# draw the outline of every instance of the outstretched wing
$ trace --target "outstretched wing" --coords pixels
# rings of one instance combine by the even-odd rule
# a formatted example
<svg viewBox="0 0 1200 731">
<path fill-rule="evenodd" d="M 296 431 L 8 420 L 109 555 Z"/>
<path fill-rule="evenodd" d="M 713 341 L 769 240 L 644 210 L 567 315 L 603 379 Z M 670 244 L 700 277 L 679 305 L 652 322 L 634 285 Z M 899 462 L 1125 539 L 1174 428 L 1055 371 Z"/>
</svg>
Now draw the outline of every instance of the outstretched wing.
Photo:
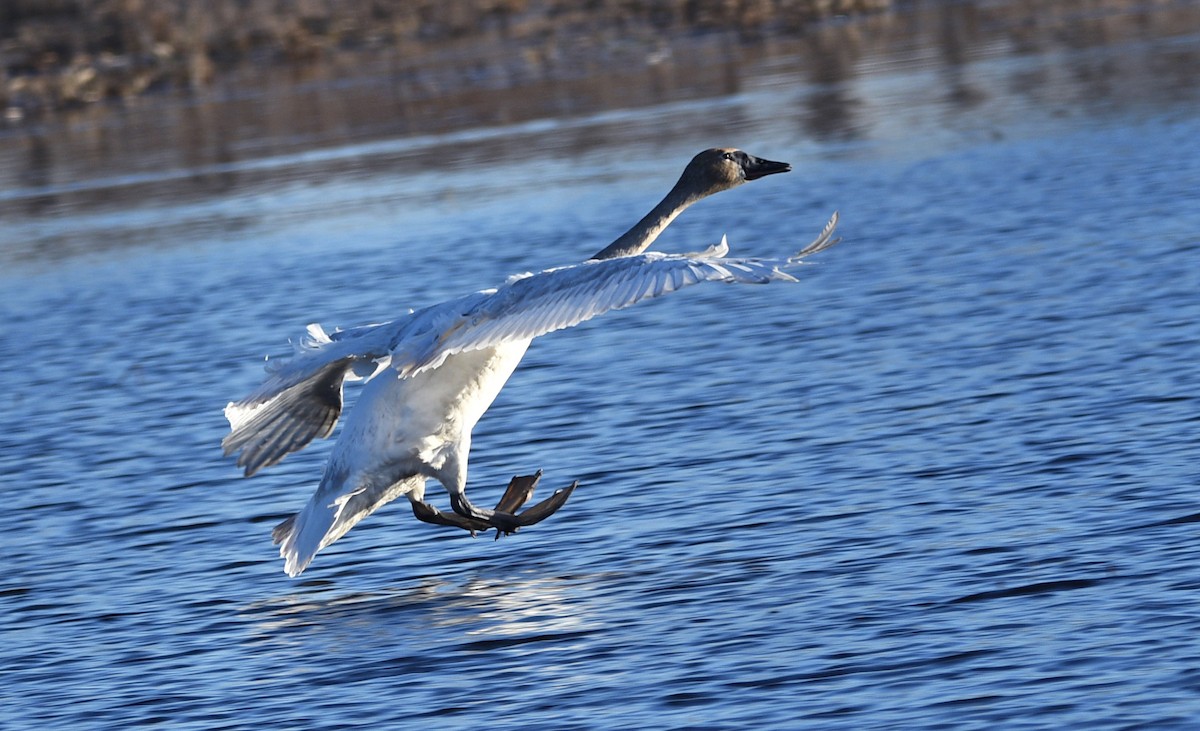
<svg viewBox="0 0 1200 731">
<path fill-rule="evenodd" d="M 327 334 L 316 324 L 298 344 L 296 356 L 271 367 L 268 379 L 248 397 L 228 404 L 224 410 L 232 431 L 221 441 L 226 455 L 240 452 L 237 462 L 249 476 L 332 432 L 341 412 L 344 380 L 371 377 L 390 365 L 403 378 L 437 367 L 452 355 L 534 337 L 578 324 L 598 315 L 705 281 L 764 283 L 775 281 L 797 281 L 788 271 L 800 265 L 802 259 L 837 242 L 831 237 L 837 222 L 836 212 L 818 238 L 790 259 L 725 258 L 727 242 L 695 255 L 649 254 L 588 262 L 513 278 L 498 289 L 478 292 L 420 310 L 395 321 Z"/>
<path fill-rule="evenodd" d="M 463 307 L 466 301 L 456 301 L 419 313 L 421 326 L 409 328 L 393 352 L 390 365 L 404 378 L 441 365 L 446 358 L 461 352 L 482 349 L 517 340 L 528 339 L 584 322 L 598 315 L 703 282 L 764 283 L 775 281 L 798 281 L 788 272 L 800 265 L 803 259 L 836 243 L 832 235 L 838 221 L 836 212 L 818 237 L 789 259 L 726 258 L 727 242 L 699 254 L 674 255 L 655 253 L 586 262 L 515 278 L 493 292 L 479 294 L 469 309 Z"/>
</svg>

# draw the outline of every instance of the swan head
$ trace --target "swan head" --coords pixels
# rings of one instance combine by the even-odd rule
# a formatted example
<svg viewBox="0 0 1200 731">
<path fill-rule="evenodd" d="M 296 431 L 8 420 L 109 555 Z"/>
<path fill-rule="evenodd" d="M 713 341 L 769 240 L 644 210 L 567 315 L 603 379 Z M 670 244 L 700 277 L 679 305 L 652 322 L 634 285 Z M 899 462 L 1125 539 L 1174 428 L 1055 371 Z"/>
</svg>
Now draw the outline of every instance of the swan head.
<svg viewBox="0 0 1200 731">
<path fill-rule="evenodd" d="M 638 254 L 646 250 L 666 227 L 687 207 L 708 196 L 772 174 L 791 171 L 791 164 L 758 158 L 735 148 L 712 148 L 697 154 L 687 165 L 678 181 L 664 199 L 641 220 L 612 243 L 591 258 L 596 259 L 607 259 Z"/>
<path fill-rule="evenodd" d="M 734 148 L 712 148 L 697 154 L 685 168 L 681 180 L 695 195 L 704 196 L 729 189 L 747 182 L 777 173 L 790 172 L 791 164 L 763 159 Z"/>
</svg>

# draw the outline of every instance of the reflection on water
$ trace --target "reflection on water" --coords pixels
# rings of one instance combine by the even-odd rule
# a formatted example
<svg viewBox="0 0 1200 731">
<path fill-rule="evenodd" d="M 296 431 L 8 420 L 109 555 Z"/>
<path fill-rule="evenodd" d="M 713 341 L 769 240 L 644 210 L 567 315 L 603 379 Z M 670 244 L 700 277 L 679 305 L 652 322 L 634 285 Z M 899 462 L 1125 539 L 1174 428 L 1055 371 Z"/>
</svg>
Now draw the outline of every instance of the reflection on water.
<svg viewBox="0 0 1200 731">
<path fill-rule="evenodd" d="M 828 22 L 801 36 L 772 37 L 754 42 L 719 34 L 679 38 L 642 58 L 623 55 L 620 62 L 589 66 L 588 73 L 494 74 L 485 69 L 506 59 L 461 57 L 464 51 L 436 56 L 437 94 L 411 84 L 411 75 L 392 75 L 386 62 L 366 63 L 348 76 L 345 68 L 318 69 L 301 83 L 282 72 L 186 102 L 149 99 L 118 109 L 89 108 L 63 122 L 10 131 L 0 137 L 0 214 L 8 224 L 0 235 L 0 258 L 52 258 L 98 247 L 124 247 L 121 221 L 97 221 L 113 235 L 81 242 L 43 221 L 54 215 L 202 201 L 253 190 L 258 186 L 312 183 L 314 155 L 329 149 L 319 179 L 400 168 L 446 171 L 506 160 L 597 155 L 635 141 L 664 140 L 683 130 L 715 140 L 751 140 L 780 125 L 792 125 L 798 139 L 851 144 L 880 139 L 913 145 L 906 132 L 916 97 L 935 97 L 944 115 L 984 114 L 1006 127 L 1027 109 L 1006 109 L 996 102 L 1023 95 L 1040 114 L 1070 114 L 1081 105 L 1170 102 L 1196 95 L 1198 87 L 1200 8 L 1196 3 L 1018 3 L 967 3 L 929 4 L 849 22 Z M 1014 59 L 1001 76 L 979 76 L 973 62 L 1000 56 Z M 734 100 L 718 114 L 694 114 L 686 102 L 717 97 Z M 454 134 L 500 125 L 519 134 Z M 181 212 L 183 220 L 208 219 L 211 211 Z M 1178 44 L 1144 42 L 1151 39 L 1178 38 Z"/>
<path fill-rule="evenodd" d="M 339 626 L 352 633 L 356 625 L 391 626 L 401 634 L 434 630 L 448 641 L 455 637 L 464 642 L 532 639 L 586 632 L 601 626 L 580 600 L 597 581 L 575 576 L 568 578 L 540 574 L 520 577 L 488 578 L 472 574 L 460 582 L 447 578 L 426 577 L 412 585 L 401 586 L 392 591 L 344 592 L 329 596 L 308 591 L 253 603 L 242 612 L 265 635 L 275 636 L 281 631 L 310 627 L 325 630 Z"/>
</svg>

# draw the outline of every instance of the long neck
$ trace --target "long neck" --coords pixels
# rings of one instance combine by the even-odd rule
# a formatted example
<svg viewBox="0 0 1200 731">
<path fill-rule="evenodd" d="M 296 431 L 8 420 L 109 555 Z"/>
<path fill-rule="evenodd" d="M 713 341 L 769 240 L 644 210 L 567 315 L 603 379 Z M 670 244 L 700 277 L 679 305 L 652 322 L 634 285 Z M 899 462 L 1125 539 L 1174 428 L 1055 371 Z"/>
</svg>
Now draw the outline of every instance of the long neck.
<svg viewBox="0 0 1200 731">
<path fill-rule="evenodd" d="M 599 260 L 639 254 L 649 247 L 667 226 L 685 209 L 706 195 L 687 190 L 691 186 L 687 186 L 682 178 L 660 203 L 636 224 L 604 249 L 593 255 L 592 259 Z"/>
</svg>

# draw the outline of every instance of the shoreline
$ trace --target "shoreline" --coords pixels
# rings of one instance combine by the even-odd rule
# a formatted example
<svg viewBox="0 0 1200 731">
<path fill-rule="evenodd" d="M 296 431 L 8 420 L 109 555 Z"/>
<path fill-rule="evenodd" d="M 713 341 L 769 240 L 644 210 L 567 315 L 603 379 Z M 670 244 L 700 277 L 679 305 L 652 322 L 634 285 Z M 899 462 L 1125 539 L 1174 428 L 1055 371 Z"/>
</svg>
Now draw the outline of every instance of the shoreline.
<svg viewBox="0 0 1200 731">
<path fill-rule="evenodd" d="M 187 186 L 220 189 L 230 182 L 226 170 L 240 160 L 308 154 L 317 149 L 363 144 L 524 124 L 555 126 L 553 120 L 605 119 L 610 112 L 637 116 L 637 110 L 720 98 L 730 100 L 723 113 L 676 120 L 677 128 L 646 130 L 645 136 L 668 139 L 688 129 L 706 128 L 719 138 L 752 136 L 775 124 L 792 124 L 801 139 L 854 141 L 868 122 L 879 91 L 868 80 L 881 70 L 929 73 L 930 93 L 942 95 L 957 112 L 974 113 L 995 94 L 973 81 L 973 66 L 996 57 L 1046 59 L 1011 80 L 1027 94 L 1048 94 L 1046 102 L 1125 97 L 1144 99 L 1167 98 L 1189 88 L 1200 56 L 1191 42 L 1173 42 L 1153 60 L 1134 50 L 1146 43 L 1200 34 L 1200 0 L 1064 0 L 1049 8 L 1015 0 L 983 3 L 948 2 L 907 5 L 889 11 L 811 23 L 800 32 L 748 36 L 728 31 L 663 34 L 652 30 L 587 32 L 564 22 L 554 44 L 520 41 L 517 28 L 490 36 L 427 42 L 421 52 L 391 47 L 357 49 L 305 64 L 239 64 L 199 88 L 152 92 L 4 117 L 0 106 L 0 210 L 26 207 L 16 201 L 43 200 L 61 184 L 73 200 L 102 199 L 102 194 L 73 190 L 73 180 L 122 179 L 165 170 L 212 171 L 190 177 Z M 610 133 L 576 133 L 559 140 L 577 153 L 610 143 Z M 1096 61 L 1090 49 L 1133 44 L 1118 67 Z M 492 157 L 506 153 L 489 145 L 472 145 L 454 154 Z M 752 96 L 760 108 L 745 106 Z"/>
<path fill-rule="evenodd" d="M 49 119 L 60 113 L 101 104 L 118 104 L 146 96 L 199 94 L 218 86 L 236 85 L 239 76 L 286 68 L 300 76 L 384 61 L 401 73 L 446 62 L 457 63 L 503 58 L 513 74 L 551 78 L 574 75 L 630 55 L 648 64 L 677 38 L 730 34 L 748 44 L 764 38 L 801 35 L 811 24 L 838 16 L 868 14 L 892 9 L 893 0 L 763 0 L 733 4 L 716 0 L 670 0 L 648 3 L 608 0 L 586 3 L 546 0 L 375 0 L 369 3 L 298 3 L 293 13 L 279 14 L 277 4 L 262 0 L 220 0 L 202 5 L 179 0 L 150 4 L 122 3 L 111 0 L 13 0 L 0 10 L 0 109 L 7 124 Z"/>
</svg>

